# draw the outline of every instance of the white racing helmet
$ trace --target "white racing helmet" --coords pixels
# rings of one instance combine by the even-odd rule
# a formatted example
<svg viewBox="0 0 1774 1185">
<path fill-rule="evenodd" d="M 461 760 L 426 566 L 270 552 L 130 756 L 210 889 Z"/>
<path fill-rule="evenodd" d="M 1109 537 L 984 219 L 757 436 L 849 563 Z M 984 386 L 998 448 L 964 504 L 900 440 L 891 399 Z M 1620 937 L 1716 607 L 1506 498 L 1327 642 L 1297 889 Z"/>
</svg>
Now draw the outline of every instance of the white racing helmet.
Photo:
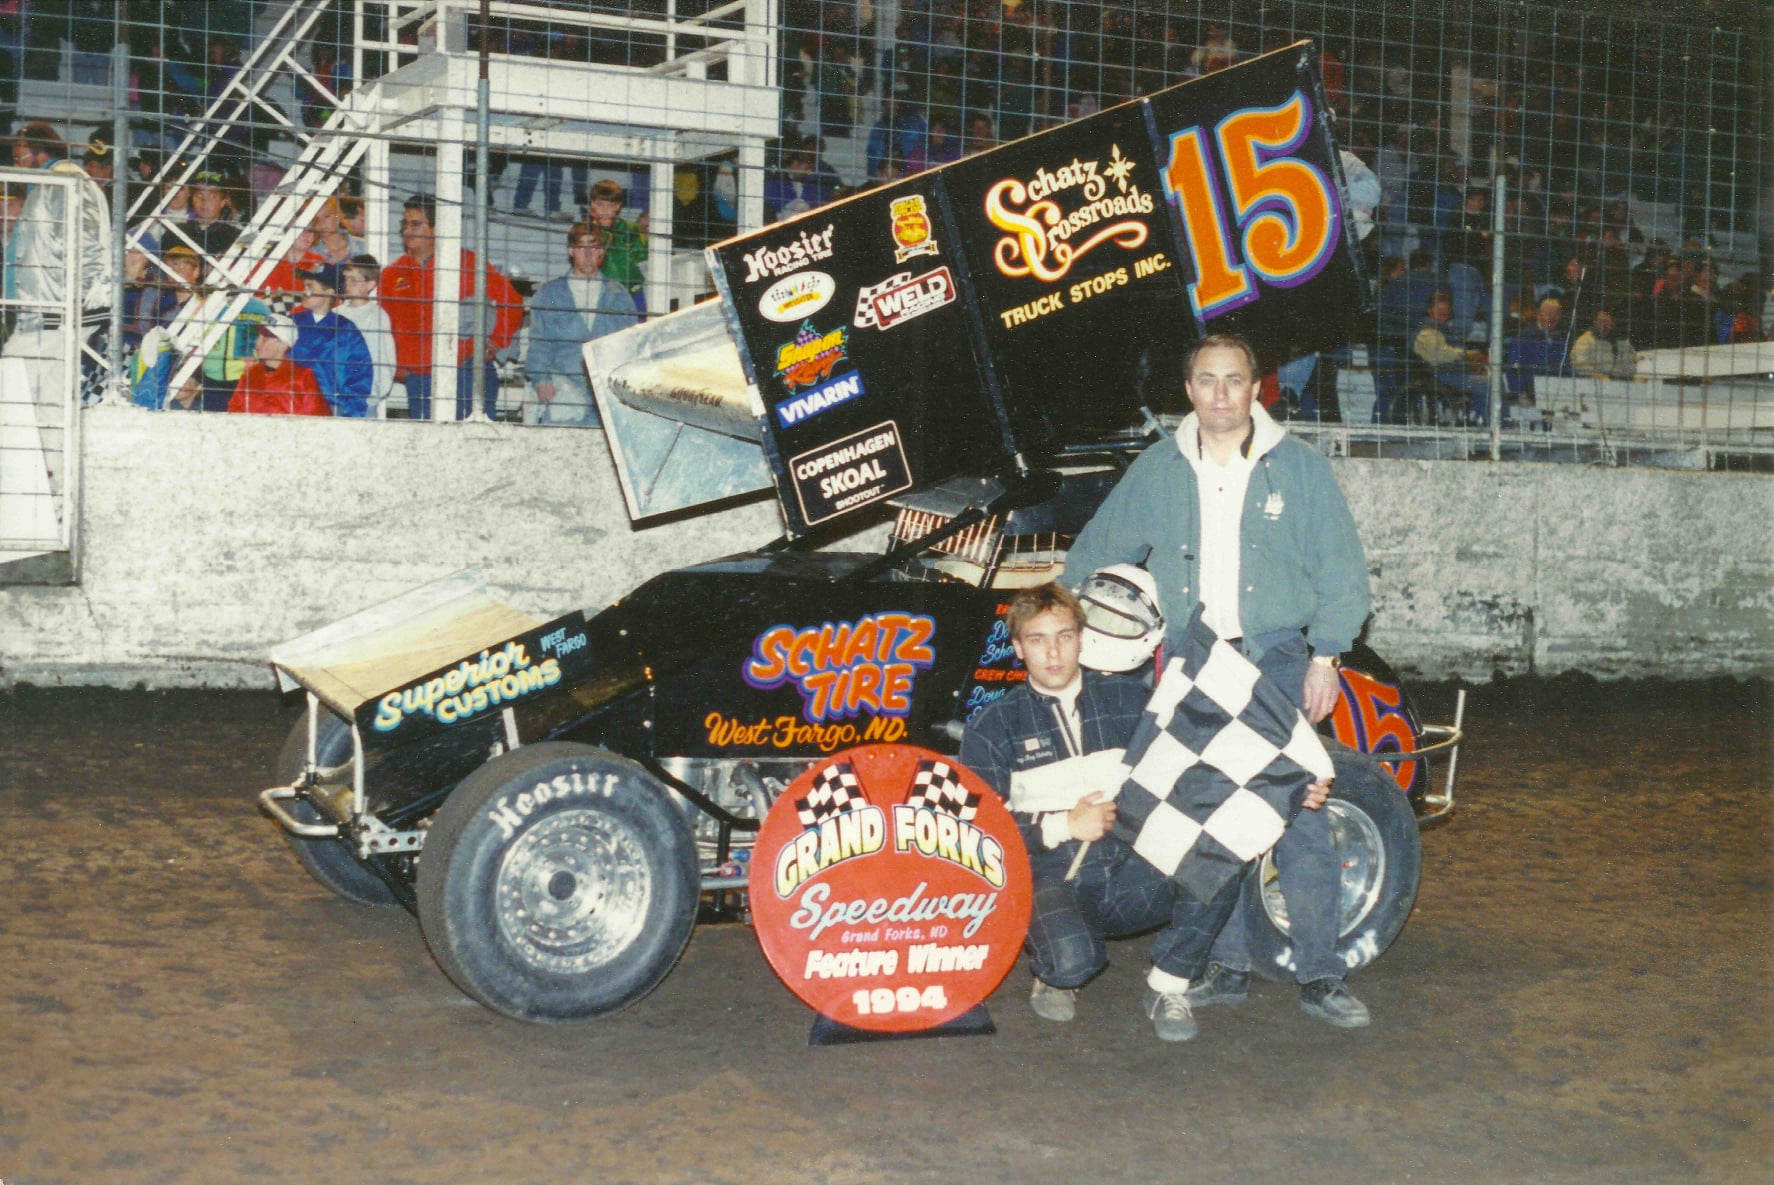
<svg viewBox="0 0 1774 1185">
<path fill-rule="evenodd" d="M 1147 570 L 1130 564 L 1115 564 L 1090 574 L 1077 592 L 1085 616 L 1080 663 L 1096 670 L 1108 672 L 1130 671 L 1151 659 L 1165 628 L 1155 580 Z"/>
</svg>

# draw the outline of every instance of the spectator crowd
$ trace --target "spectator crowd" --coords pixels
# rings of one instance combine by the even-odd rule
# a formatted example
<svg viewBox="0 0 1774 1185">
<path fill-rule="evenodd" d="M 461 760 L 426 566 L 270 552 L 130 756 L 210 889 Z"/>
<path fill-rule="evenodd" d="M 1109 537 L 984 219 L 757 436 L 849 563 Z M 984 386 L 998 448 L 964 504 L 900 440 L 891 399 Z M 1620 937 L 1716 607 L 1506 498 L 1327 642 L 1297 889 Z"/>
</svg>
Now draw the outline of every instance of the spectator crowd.
<svg viewBox="0 0 1774 1185">
<path fill-rule="evenodd" d="M 96 184 L 81 189 L 92 222 L 83 238 L 94 249 L 84 274 L 97 278 L 86 295 L 89 346 L 101 340 L 113 299 L 120 301 L 125 350 L 133 359 L 135 402 L 150 407 L 363 417 L 385 413 L 396 384 L 402 385 L 409 417 L 431 418 L 435 313 L 440 307 L 457 320 L 456 419 L 470 415 L 477 390 L 486 416 L 498 415 L 495 355 L 512 347 L 525 320 L 525 300 L 506 276 L 465 249 L 458 258 L 458 299 L 439 301 L 435 278 L 436 198 L 419 193 L 406 200 L 400 228 L 404 253 L 385 266 L 363 248 L 363 199 L 325 197 L 233 315 L 191 379 L 175 391 L 168 388 L 176 363 L 166 336 L 180 317 L 213 318 L 222 305 L 210 296 L 236 288 L 212 263 L 240 234 L 237 178 L 205 169 L 169 191 L 161 212 L 127 228 L 122 283 L 114 288 L 104 277 L 109 215 Z M 540 423 L 594 425 L 600 423 L 578 352 L 586 340 L 621 329 L 637 319 L 647 241 L 620 212 L 625 194 L 607 178 L 592 186 L 587 217 L 565 230 L 566 272 L 534 293 L 526 364 L 535 384 Z M 44 368 L 63 352 L 42 312 L 62 300 L 59 242 L 66 211 L 50 201 L 67 190 L 27 183 L 0 190 L 0 217 L 5 295 L 27 309 L 0 329 L 5 351 Z M 13 165 L 99 182 L 110 149 L 96 133 L 77 153 L 49 125 L 34 121 L 11 137 Z M 482 370 L 471 364 L 476 336 L 467 322 L 484 282 L 489 316 Z M 60 375 L 44 371 L 35 388 L 60 391 Z"/>
<path fill-rule="evenodd" d="M 1578 372 L 1630 377 L 1636 348 L 1761 340 L 1767 288 L 1756 275 L 1720 277 L 1712 246 L 1742 208 L 1739 172 L 1708 138 L 1716 109 L 1738 102 L 1717 79 L 1661 71 L 1662 31 L 1633 21 L 1550 24 L 1525 11 L 1518 22 L 1442 44 L 1380 37 L 1381 7 L 1291 5 L 1287 25 L 1253 2 L 1189 10 L 1170 5 L 1032 4 L 1017 0 L 902 0 L 896 5 L 783 0 L 779 71 L 787 132 L 772 148 L 763 187 L 766 219 L 784 219 L 856 191 L 922 171 L 1308 37 L 1314 37 L 1375 292 L 1376 316 L 1363 332 L 1376 379 L 1376 419 L 1398 419 L 1432 407 L 1441 417 L 1482 424 L 1490 414 L 1483 354 L 1494 300 L 1502 298 L 1507 417 L 1531 421 L 1536 376 Z M 289 392 L 237 401 L 352 416 L 384 414 L 397 384 L 412 417 L 431 415 L 437 201 L 420 193 L 404 203 L 401 256 L 384 264 L 365 250 L 363 201 L 349 186 L 319 205 L 204 359 L 197 383 L 165 390 L 166 358 L 144 353 L 137 399 L 154 406 L 229 408 L 246 380 Z M 566 222 L 563 270 L 528 297 L 491 263 L 461 252 L 458 291 L 445 303 L 458 331 L 456 416 L 497 411 L 497 371 L 472 366 L 474 296 L 486 293 L 485 357 L 511 349 L 528 315 L 527 366 L 542 423 L 597 423 L 577 348 L 645 313 L 646 214 L 625 220 L 623 187 L 548 157 L 520 157 L 512 209 Z M 98 132 L 70 147 L 40 124 L 14 135 L 14 162 L 42 169 L 70 162 L 103 184 L 123 168 L 134 186 L 150 184 L 185 125 L 236 78 L 250 30 L 236 7 L 128 0 L 123 5 L 63 3 L 18 40 L 25 76 L 42 76 L 46 40 L 68 39 L 77 68 L 109 49 L 118 11 L 130 29 L 135 144 L 116 152 Z M 229 247 L 281 177 L 262 149 L 265 130 L 229 125 L 195 174 L 161 194 L 156 215 L 130 226 L 119 287 L 125 346 L 138 350 L 232 282 L 206 264 Z M 583 25 L 510 18 L 470 32 L 488 51 L 576 62 L 649 66 L 660 48 Z M 733 167 L 719 160 L 680 167 L 674 187 L 674 248 L 701 246 L 738 229 Z M 1345 350 L 1284 367 L 1265 395 L 1280 412 L 1335 419 L 1335 373 Z M 342 25 L 319 30 L 309 56 L 315 85 L 301 100 L 302 124 L 319 127 L 353 85 Z M 0 189 L 8 295 L 32 284 L 31 185 Z M 842 139 L 863 175 L 847 184 L 826 158 Z M 309 373 L 322 403 L 292 393 L 295 372 Z M 493 153 L 491 186 L 508 167 L 503 153 Z M 1644 211 L 1675 211 L 1649 225 Z M 1572 38 L 1571 27 L 1610 34 Z"/>
</svg>

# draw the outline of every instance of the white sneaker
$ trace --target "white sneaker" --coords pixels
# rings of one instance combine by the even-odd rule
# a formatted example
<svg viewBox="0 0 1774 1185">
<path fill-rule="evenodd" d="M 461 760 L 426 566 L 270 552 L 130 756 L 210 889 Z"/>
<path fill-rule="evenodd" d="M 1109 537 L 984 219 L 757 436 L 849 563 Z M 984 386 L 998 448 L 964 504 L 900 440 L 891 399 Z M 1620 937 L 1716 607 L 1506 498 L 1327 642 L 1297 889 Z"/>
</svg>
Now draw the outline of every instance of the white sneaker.
<svg viewBox="0 0 1774 1185">
<path fill-rule="evenodd" d="M 1184 991 L 1161 992 L 1148 988 L 1145 995 L 1144 1005 L 1146 1014 L 1153 1022 L 1155 1033 L 1159 1040 L 1170 1042 L 1184 1042 L 1195 1037 L 1199 1031 Z"/>
<path fill-rule="evenodd" d="M 1057 1022 L 1068 1022 L 1075 1018 L 1075 1000 L 1078 989 L 1065 989 L 1052 986 L 1037 978 L 1033 982 L 1030 997 L 1031 1008 L 1039 1016 L 1047 1020 Z"/>
</svg>

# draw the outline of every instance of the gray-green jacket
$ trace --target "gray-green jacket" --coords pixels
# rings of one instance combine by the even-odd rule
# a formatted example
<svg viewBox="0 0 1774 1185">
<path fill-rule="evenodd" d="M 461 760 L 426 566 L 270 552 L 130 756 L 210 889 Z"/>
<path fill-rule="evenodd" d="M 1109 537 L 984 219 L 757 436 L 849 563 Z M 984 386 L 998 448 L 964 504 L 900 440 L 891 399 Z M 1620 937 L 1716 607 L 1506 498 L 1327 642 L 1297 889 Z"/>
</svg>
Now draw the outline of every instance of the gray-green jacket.
<svg viewBox="0 0 1774 1185">
<path fill-rule="evenodd" d="M 1282 431 L 1258 406 L 1253 448 L 1261 451 L 1248 483 L 1241 525 L 1239 617 L 1246 641 L 1277 631 L 1303 629 L 1315 654 L 1338 655 L 1351 647 L 1370 609 L 1368 572 L 1353 517 L 1324 456 Z M 1114 563 L 1143 564 L 1155 577 L 1167 626 L 1181 631 L 1200 599 L 1200 504 L 1196 474 L 1181 449 L 1196 438 L 1192 414 L 1174 439 L 1161 440 L 1138 457 L 1079 536 L 1066 561 L 1064 581 L 1075 589 L 1091 572 Z"/>
</svg>

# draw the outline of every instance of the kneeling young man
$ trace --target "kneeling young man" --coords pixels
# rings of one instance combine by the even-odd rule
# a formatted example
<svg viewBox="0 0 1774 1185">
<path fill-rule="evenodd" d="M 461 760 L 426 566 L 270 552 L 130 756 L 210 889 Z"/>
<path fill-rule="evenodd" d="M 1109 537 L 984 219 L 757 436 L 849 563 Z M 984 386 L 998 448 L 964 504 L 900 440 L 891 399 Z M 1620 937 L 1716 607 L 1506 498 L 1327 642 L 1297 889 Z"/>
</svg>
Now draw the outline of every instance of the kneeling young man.
<svg viewBox="0 0 1774 1185">
<path fill-rule="evenodd" d="M 1076 991 L 1102 971 L 1108 962 L 1105 940 L 1156 930 L 1143 1006 L 1161 1040 L 1186 1041 L 1198 1031 L 1184 993 L 1205 968 L 1213 940 L 1237 900 L 1240 877 L 1207 903 L 1197 901 L 1110 833 L 1116 814 L 1114 769 L 1151 693 L 1139 679 L 1080 668 L 1085 619 L 1078 599 L 1060 584 L 1049 584 L 1017 592 L 1007 610 L 1006 623 L 1015 651 L 1027 668 L 1027 680 L 990 705 L 967 727 L 959 757 L 1007 801 L 1031 856 L 1033 899 L 1028 941 L 1034 977 L 1031 1007 L 1043 1018 L 1062 1022 L 1074 1017 Z"/>
</svg>

